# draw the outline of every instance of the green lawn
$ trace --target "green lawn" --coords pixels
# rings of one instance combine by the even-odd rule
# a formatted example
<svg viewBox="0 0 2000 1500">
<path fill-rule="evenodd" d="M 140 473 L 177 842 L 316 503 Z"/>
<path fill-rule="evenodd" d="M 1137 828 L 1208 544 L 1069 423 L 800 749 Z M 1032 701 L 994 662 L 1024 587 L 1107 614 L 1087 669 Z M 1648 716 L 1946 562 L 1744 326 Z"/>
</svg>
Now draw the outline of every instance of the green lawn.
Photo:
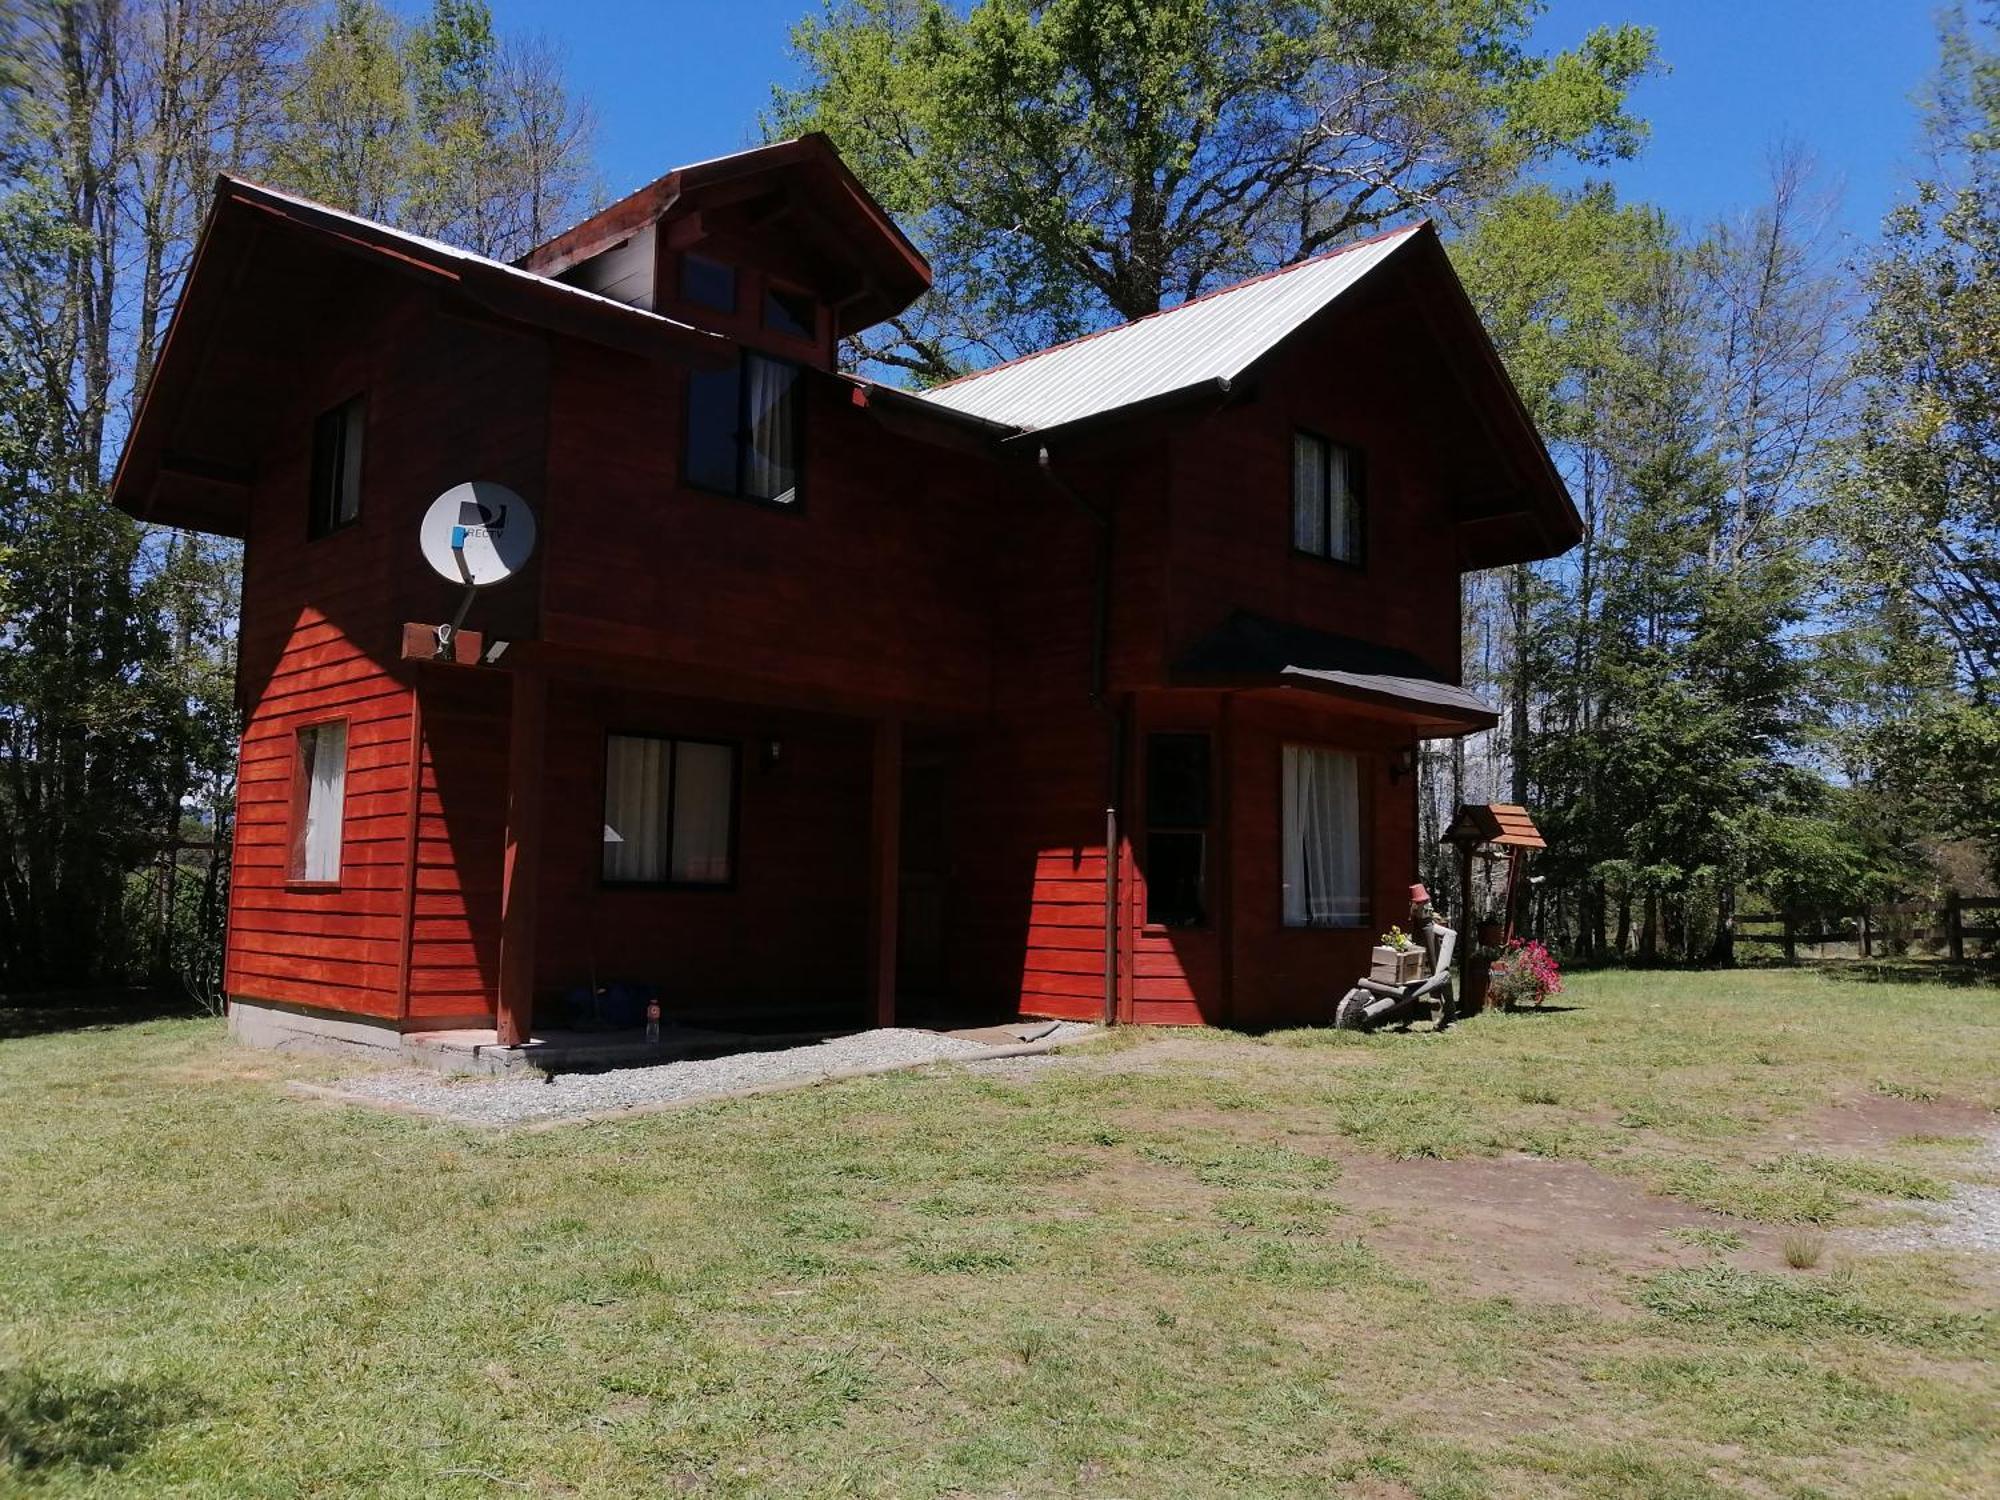
<svg viewBox="0 0 2000 1500">
<path fill-rule="evenodd" d="M 69 1495 L 772 1495 L 1967 1496 L 2000 1494 L 2000 1331 L 1992 1261 L 1874 1248 L 1865 1229 L 1980 1179 L 1975 1105 L 2000 1106 L 2000 989 L 1841 981 L 1808 972 L 1579 976 L 1561 1014 L 1484 1018 L 1441 1036 L 1125 1034 L 1056 1063 L 977 1074 L 947 1067 L 595 1127 L 494 1135 L 285 1097 L 284 1079 L 330 1077 L 337 1065 L 232 1049 L 214 1022 L 160 1021 L 0 1043 L 0 1492 Z M 1524 1229 L 1518 1183 L 1568 1196 Z"/>
</svg>

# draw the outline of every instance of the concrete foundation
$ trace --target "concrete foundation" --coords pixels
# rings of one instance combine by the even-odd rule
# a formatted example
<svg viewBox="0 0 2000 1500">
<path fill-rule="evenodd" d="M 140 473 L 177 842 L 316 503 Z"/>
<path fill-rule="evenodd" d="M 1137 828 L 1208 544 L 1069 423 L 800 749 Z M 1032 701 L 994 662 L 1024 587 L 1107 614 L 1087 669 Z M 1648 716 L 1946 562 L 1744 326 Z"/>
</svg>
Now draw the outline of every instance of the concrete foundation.
<svg viewBox="0 0 2000 1500">
<path fill-rule="evenodd" d="M 397 1063 L 404 1061 L 404 1038 L 394 1022 L 291 1008 L 269 1002 L 231 997 L 227 1010 L 230 1035 L 243 1044 L 277 1050 L 355 1056 L 378 1062 Z"/>
</svg>

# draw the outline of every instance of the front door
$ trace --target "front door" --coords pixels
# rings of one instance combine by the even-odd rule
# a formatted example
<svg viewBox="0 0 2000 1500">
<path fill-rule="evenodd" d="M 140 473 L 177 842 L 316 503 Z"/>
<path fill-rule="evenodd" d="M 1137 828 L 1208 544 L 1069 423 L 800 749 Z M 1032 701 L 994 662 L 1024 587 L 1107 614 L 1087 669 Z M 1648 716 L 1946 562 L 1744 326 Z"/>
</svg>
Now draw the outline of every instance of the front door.
<svg viewBox="0 0 2000 1500">
<path fill-rule="evenodd" d="M 926 757 L 906 761 L 902 794 L 898 944 L 898 990 L 901 997 L 921 1001 L 943 997 L 948 990 L 946 946 L 950 858 L 947 822 L 948 769 L 942 758 Z"/>
</svg>

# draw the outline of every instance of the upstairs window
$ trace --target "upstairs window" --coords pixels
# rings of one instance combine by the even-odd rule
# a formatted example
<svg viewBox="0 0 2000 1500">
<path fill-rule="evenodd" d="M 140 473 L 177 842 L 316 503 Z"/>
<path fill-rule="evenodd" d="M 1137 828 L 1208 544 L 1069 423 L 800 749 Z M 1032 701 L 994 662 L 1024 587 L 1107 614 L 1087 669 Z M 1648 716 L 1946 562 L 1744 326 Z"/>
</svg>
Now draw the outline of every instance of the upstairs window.
<svg viewBox="0 0 2000 1500">
<path fill-rule="evenodd" d="M 1368 904 L 1364 891 L 1358 759 L 1350 753 L 1286 744 L 1282 751 L 1282 842 L 1283 922 L 1286 927 L 1360 927 L 1368 924 Z"/>
<path fill-rule="evenodd" d="M 347 723 L 343 720 L 302 727 L 296 733 L 288 878 L 299 883 L 334 884 L 340 880 L 341 868 L 347 750 Z"/>
<path fill-rule="evenodd" d="M 736 272 L 730 265 L 693 254 L 683 254 L 680 263 L 679 295 L 684 300 L 727 313 L 734 313 L 737 305 Z"/>
<path fill-rule="evenodd" d="M 1206 856 L 1211 810 L 1210 738 L 1198 733 L 1153 733 L 1146 738 L 1146 920 L 1153 924 L 1177 927 L 1199 926 L 1206 921 Z"/>
<path fill-rule="evenodd" d="M 607 737 L 602 876 L 606 883 L 721 887 L 731 884 L 737 754 L 733 744 L 616 734 Z"/>
<path fill-rule="evenodd" d="M 1357 451 L 1301 430 L 1294 437 L 1294 475 L 1293 544 L 1297 551 L 1332 560 L 1357 564 L 1362 561 L 1362 508 L 1360 482 L 1360 456 Z"/>
<path fill-rule="evenodd" d="M 686 479 L 695 487 L 787 506 L 797 502 L 799 478 L 800 370 L 794 365 L 745 351 L 736 369 L 691 372 L 688 389 Z"/>
<path fill-rule="evenodd" d="M 356 397 L 320 415 L 314 425 L 309 512 L 309 537 L 320 538 L 355 522 L 359 514 L 365 399 Z"/>
<path fill-rule="evenodd" d="M 764 300 L 763 320 L 765 328 L 789 337 L 810 341 L 817 337 L 817 304 L 810 295 L 775 285 L 767 285 Z"/>
</svg>

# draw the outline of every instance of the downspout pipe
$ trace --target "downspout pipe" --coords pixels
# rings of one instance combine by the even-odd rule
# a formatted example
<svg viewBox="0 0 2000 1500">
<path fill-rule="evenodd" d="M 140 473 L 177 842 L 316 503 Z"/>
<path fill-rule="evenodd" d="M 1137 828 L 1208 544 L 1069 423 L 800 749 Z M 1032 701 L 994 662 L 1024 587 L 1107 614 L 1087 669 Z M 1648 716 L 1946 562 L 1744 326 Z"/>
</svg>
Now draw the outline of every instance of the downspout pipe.
<svg viewBox="0 0 2000 1500">
<path fill-rule="evenodd" d="M 1124 714 L 1108 700 L 1107 661 L 1112 591 L 1112 546 L 1114 529 L 1111 514 L 1095 507 L 1055 473 L 1047 446 L 1037 451 L 1037 467 L 1046 483 L 1069 501 L 1093 524 L 1097 533 L 1088 701 L 1107 721 L 1109 748 L 1105 773 L 1105 821 L 1103 1022 L 1108 1026 L 1117 1025 L 1117 921 L 1119 826 L 1119 794 L 1121 789 L 1125 733 Z"/>
</svg>

